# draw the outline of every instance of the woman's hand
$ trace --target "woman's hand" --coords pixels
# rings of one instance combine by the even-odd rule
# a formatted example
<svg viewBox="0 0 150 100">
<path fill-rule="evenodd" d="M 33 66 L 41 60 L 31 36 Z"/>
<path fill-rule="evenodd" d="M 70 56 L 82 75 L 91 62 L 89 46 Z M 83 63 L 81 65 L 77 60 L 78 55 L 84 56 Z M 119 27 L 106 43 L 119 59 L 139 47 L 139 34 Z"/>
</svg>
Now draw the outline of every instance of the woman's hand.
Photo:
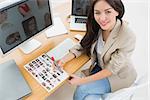
<svg viewBox="0 0 150 100">
<path fill-rule="evenodd" d="M 57 61 L 58 66 L 59 66 L 63 67 L 65 64 L 64 60 L 62 59 L 61 59 Z"/>
<path fill-rule="evenodd" d="M 55 66 L 54 61 L 51 66 L 52 68 L 53 71 L 56 67 L 56 64 Z"/>
<path fill-rule="evenodd" d="M 82 78 L 79 77 L 75 75 L 71 75 L 69 80 L 68 81 L 70 84 L 75 85 L 81 85 L 82 83 Z"/>
<path fill-rule="evenodd" d="M 54 60 L 54 58 L 52 58 L 53 62 L 51 66 L 53 71 L 55 68 L 63 68 L 64 64 L 65 64 L 63 60 L 62 59 L 57 61 Z"/>
<path fill-rule="evenodd" d="M 70 53 L 69 53 L 66 55 L 61 59 L 57 61 L 58 65 L 62 67 L 69 61 L 73 59 L 74 58 L 75 58 L 74 54 Z"/>
</svg>

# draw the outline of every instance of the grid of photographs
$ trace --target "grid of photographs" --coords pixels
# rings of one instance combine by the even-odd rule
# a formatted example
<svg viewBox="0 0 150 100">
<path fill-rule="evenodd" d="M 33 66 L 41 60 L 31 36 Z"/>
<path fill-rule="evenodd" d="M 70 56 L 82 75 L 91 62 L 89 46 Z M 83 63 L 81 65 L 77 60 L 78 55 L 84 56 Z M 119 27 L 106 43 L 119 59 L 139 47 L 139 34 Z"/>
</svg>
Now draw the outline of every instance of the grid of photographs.
<svg viewBox="0 0 150 100">
<path fill-rule="evenodd" d="M 48 55 L 44 54 L 42 54 L 42 55 L 33 60 L 24 66 L 25 69 L 39 82 L 41 86 L 47 90 L 49 92 L 56 88 L 59 85 L 70 76 L 61 68 L 57 68 L 53 69 L 52 66 L 52 65 L 54 62 Z"/>
</svg>

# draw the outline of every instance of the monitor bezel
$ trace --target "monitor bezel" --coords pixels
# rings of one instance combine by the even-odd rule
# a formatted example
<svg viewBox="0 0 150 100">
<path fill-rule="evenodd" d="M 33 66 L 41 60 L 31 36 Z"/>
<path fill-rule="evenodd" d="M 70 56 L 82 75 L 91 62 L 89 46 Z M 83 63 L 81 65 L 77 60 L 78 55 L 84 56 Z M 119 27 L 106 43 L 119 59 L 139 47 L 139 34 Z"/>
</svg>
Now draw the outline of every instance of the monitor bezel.
<svg viewBox="0 0 150 100">
<path fill-rule="evenodd" d="M 24 40 L 19 43 L 13 47 L 6 51 L 4 51 L 1 47 L 0 45 L 0 48 L 1 52 L 3 55 L 6 54 L 14 49 L 15 49 L 22 44 L 28 42 L 28 40 L 29 40 L 37 35 L 40 35 L 38 34 L 42 33 L 42 31 L 46 30 L 48 28 L 53 26 L 53 20 L 52 13 L 52 9 L 50 0 L 46 0 L 48 1 L 49 11 L 51 14 L 50 15 L 52 23 L 51 25 L 47 26 L 42 29 L 37 31 L 38 32 L 34 34 L 30 37 L 28 37 Z M 9 9 L 16 6 L 17 5 L 24 3 L 30 0 L 25 0 L 23 1 L 19 1 L 10 5 L 7 5 L 7 6 L 0 9 L 0 11 L 8 10 Z"/>
</svg>

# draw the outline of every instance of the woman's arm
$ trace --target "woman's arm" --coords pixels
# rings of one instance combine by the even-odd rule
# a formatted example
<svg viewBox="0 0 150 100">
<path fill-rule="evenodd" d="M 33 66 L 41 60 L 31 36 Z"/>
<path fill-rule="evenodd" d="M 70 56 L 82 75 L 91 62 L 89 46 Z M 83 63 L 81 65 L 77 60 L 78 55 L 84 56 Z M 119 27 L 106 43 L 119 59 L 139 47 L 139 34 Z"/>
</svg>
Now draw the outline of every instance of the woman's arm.
<svg viewBox="0 0 150 100">
<path fill-rule="evenodd" d="M 81 78 L 74 75 L 70 76 L 73 78 L 70 80 L 69 79 L 69 83 L 75 85 L 79 85 L 83 84 L 94 81 L 98 80 L 111 76 L 112 74 L 109 70 L 105 69 L 103 69 L 103 70 L 97 73 L 87 77 Z"/>
<path fill-rule="evenodd" d="M 61 66 L 65 66 L 63 65 L 74 58 L 76 58 L 80 56 L 80 55 L 84 52 L 79 50 L 83 48 L 81 46 L 78 42 L 78 44 L 74 46 L 74 47 L 69 50 L 69 53 L 60 60 L 59 59 L 58 64 Z"/>
<path fill-rule="evenodd" d="M 73 53 L 69 52 L 68 54 L 64 56 L 61 60 L 58 61 L 58 65 L 60 66 L 64 66 L 65 64 L 66 63 L 75 58 L 75 55 Z"/>
<path fill-rule="evenodd" d="M 89 82 L 98 80 L 108 77 L 112 75 L 112 72 L 108 71 L 110 70 L 104 69 L 99 72 L 90 76 L 83 78 L 83 84 L 85 82 Z"/>
</svg>

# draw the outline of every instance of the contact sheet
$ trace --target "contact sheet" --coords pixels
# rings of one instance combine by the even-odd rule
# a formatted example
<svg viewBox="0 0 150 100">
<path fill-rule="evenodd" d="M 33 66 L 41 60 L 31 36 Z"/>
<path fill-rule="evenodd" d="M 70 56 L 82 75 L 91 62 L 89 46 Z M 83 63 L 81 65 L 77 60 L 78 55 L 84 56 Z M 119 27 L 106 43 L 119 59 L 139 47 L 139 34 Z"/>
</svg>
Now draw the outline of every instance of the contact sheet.
<svg viewBox="0 0 150 100">
<path fill-rule="evenodd" d="M 57 68 L 53 69 L 52 66 L 52 64 L 55 62 L 46 54 L 42 54 L 42 55 L 33 60 L 25 65 L 24 68 L 39 82 L 41 86 L 47 90 L 49 92 L 56 88 L 59 84 L 68 78 L 70 76 L 61 68 Z"/>
</svg>

